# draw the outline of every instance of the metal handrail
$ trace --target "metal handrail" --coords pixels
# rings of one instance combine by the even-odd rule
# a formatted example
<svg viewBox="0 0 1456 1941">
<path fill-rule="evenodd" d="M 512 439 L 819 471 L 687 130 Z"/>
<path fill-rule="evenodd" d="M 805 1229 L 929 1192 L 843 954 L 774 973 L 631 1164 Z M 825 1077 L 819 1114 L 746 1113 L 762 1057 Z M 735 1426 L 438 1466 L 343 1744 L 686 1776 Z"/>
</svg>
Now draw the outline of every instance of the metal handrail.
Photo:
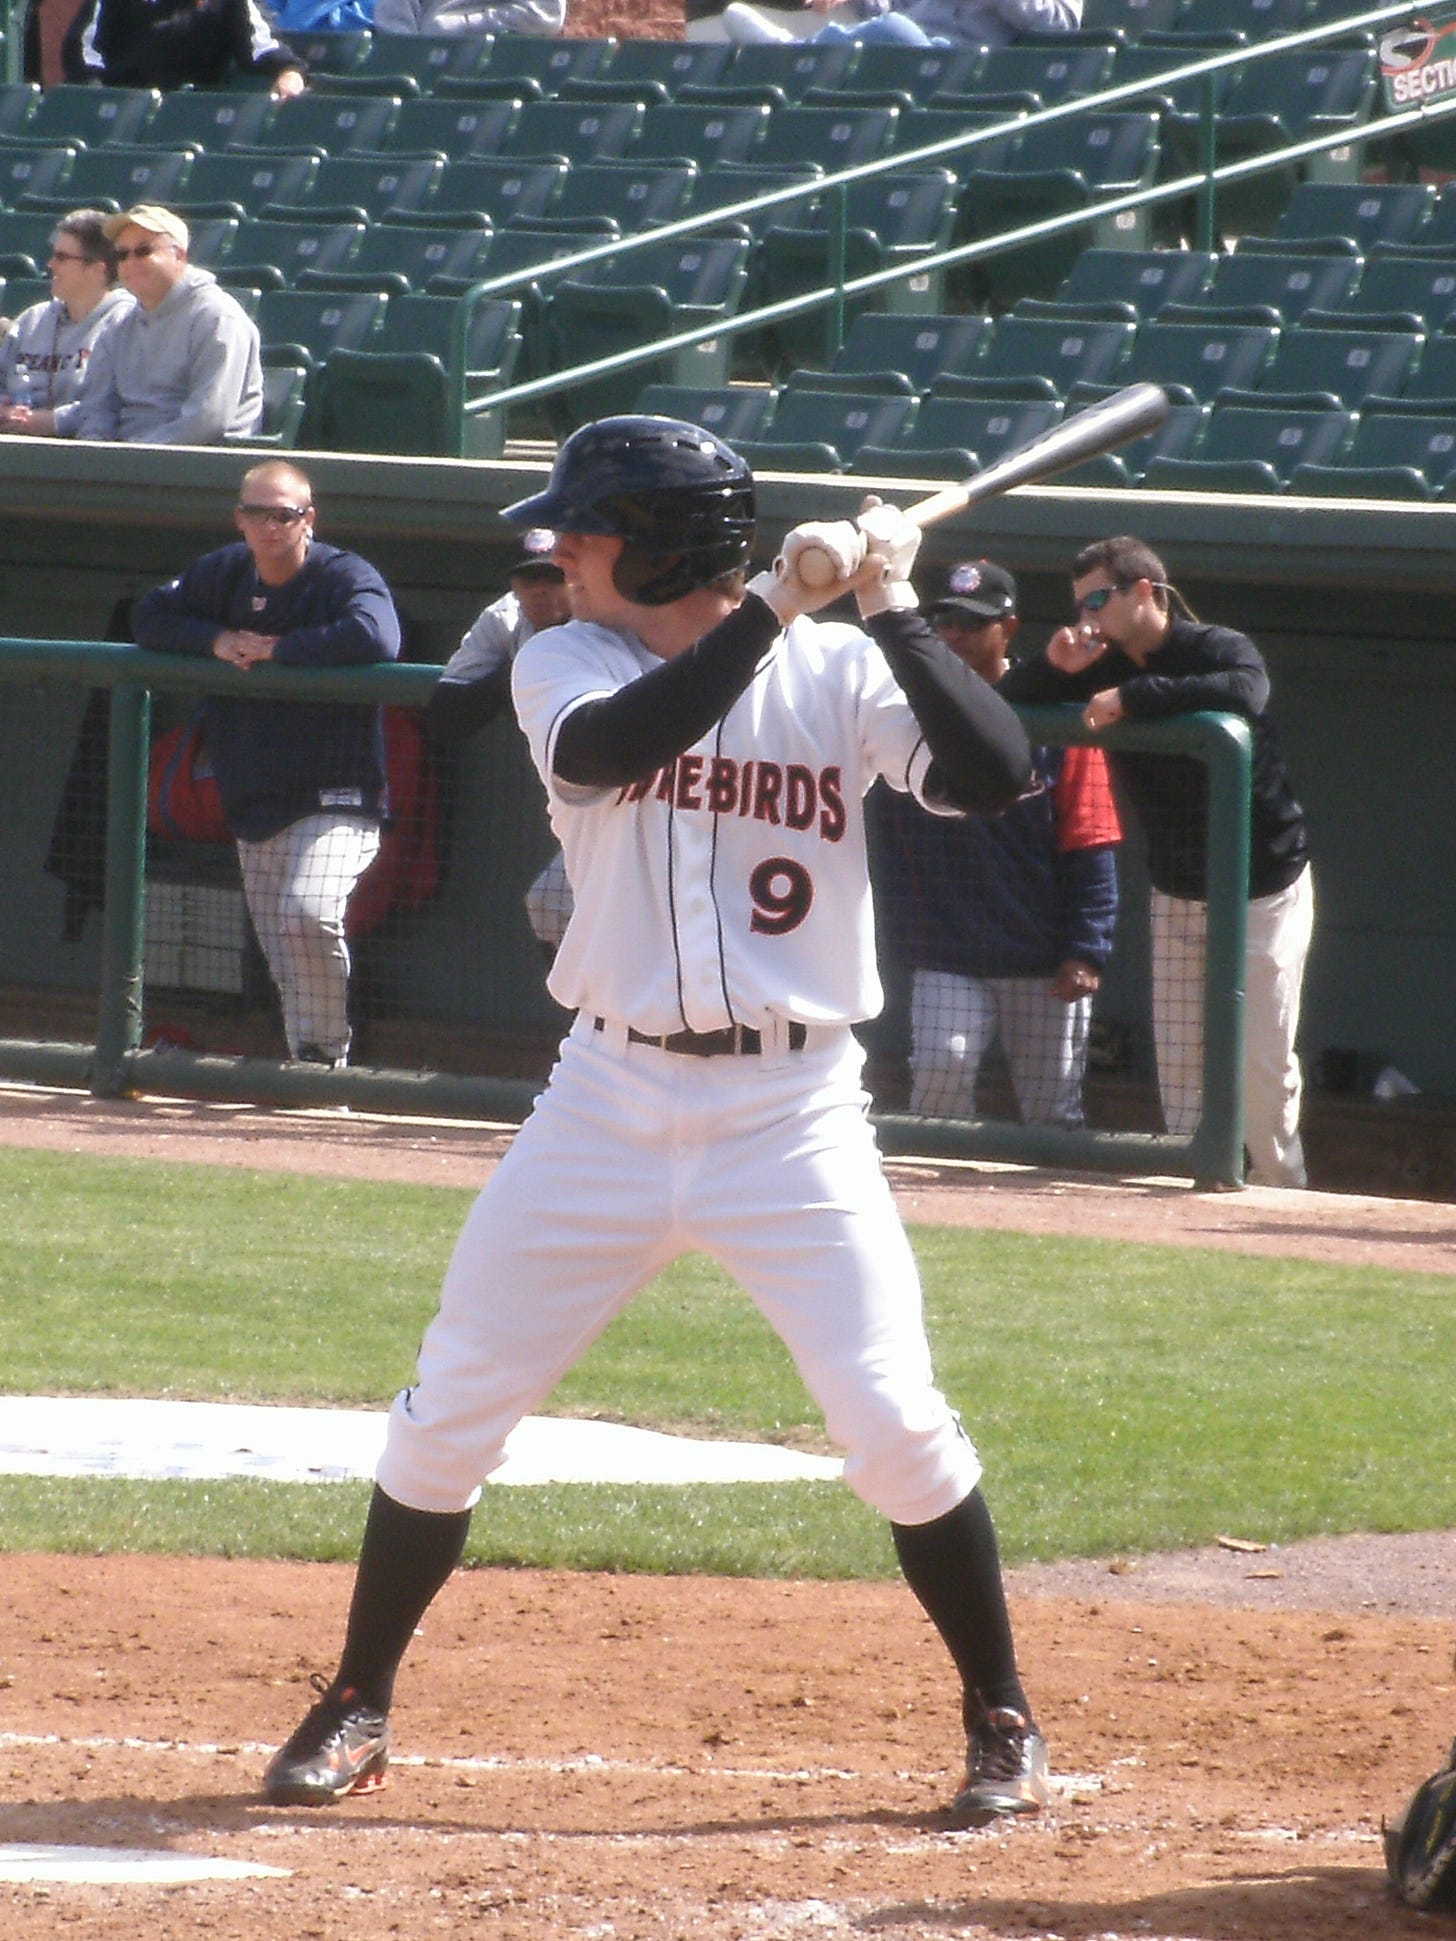
<svg viewBox="0 0 1456 1941">
<path fill-rule="evenodd" d="M 1194 194 L 1204 197 L 1205 221 L 1211 214 L 1213 191 L 1220 185 L 1243 181 L 1348 144 L 1377 129 L 1381 138 L 1456 115 L 1456 99 L 1380 117 L 1379 121 L 1312 137 L 1233 163 L 1211 166 L 1138 190 L 1093 200 L 1083 207 L 851 279 L 833 283 L 564 370 L 504 387 L 463 403 L 464 415 L 472 416 L 568 390 L 585 381 L 656 362 L 666 354 L 706 341 L 734 336 L 835 303 L 932 272 L 983 259 L 1085 227 L 1092 220 L 1175 202 Z M 1320 45 L 1354 30 L 1408 18 L 1409 7 L 1386 5 L 1256 44 L 1170 66 L 1164 73 L 1072 99 L 992 127 L 976 129 L 689 217 L 680 218 L 637 235 L 607 241 L 533 267 L 476 282 L 467 293 L 471 299 L 494 297 L 665 242 L 700 235 L 747 216 L 840 191 L 839 253 L 843 262 L 843 189 L 888 173 L 914 172 L 1002 137 L 1009 126 L 1023 132 L 1147 98 L 1153 87 L 1216 76 L 1219 72 L 1303 47 Z M 1215 129 L 1205 110 L 1205 138 Z"/>
</svg>

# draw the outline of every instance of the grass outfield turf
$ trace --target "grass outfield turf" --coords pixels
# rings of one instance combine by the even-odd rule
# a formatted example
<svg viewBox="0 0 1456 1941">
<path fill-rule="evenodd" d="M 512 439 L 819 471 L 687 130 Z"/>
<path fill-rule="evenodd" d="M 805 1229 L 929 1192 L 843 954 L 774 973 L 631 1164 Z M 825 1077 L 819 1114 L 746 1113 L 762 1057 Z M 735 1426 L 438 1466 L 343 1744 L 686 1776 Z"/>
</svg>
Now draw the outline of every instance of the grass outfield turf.
<svg viewBox="0 0 1456 1941">
<path fill-rule="evenodd" d="M 939 1377 L 987 1459 L 987 1485 L 1008 1561 L 1177 1547 L 1227 1531 L 1281 1543 L 1314 1533 L 1451 1527 L 1456 1521 L 1456 1419 L 1450 1406 L 1456 1313 L 1440 1278 L 1229 1254 L 955 1229 L 914 1229 Z M 7 1390 L 379 1405 L 408 1377 L 468 1192 L 0 1149 L 0 1200 L 7 1230 L 0 1337 Z M 672 1489 L 574 1486 L 488 1491 L 469 1554 L 481 1562 L 788 1576 L 873 1576 L 893 1571 L 883 1525 L 841 1486 L 795 1484 Z M 693 1256 L 646 1289 L 554 1394 L 550 1408 L 666 1429 L 824 1446 L 822 1424 L 781 1347 L 748 1302 L 712 1264 Z M 11 1549 L 154 1549 L 243 1555 L 352 1556 L 362 1518 L 364 1486 L 85 1482 L 0 1478 L 0 1546 Z"/>
</svg>

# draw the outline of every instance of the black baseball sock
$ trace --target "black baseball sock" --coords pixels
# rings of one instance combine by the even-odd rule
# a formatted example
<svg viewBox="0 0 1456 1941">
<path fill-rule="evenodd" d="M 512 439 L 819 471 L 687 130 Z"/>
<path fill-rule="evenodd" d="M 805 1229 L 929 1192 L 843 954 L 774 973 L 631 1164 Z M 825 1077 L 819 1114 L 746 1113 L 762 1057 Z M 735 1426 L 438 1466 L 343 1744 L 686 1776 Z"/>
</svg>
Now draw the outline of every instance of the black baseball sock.
<svg viewBox="0 0 1456 1941">
<path fill-rule="evenodd" d="M 471 1511 L 439 1514 L 412 1510 L 400 1504 L 376 1486 L 370 1504 L 335 1689 L 353 1688 L 365 1704 L 385 1714 L 389 1711 L 397 1668 L 425 1610 L 461 1560 L 471 1519 Z"/>
<path fill-rule="evenodd" d="M 922 1525 L 890 1524 L 897 1553 L 906 1581 L 940 1634 L 962 1676 L 966 1730 L 974 1724 L 980 1707 L 1011 1707 L 1031 1719 L 1030 1709 L 1018 1672 L 993 1523 L 979 1487 L 946 1515 Z"/>
</svg>

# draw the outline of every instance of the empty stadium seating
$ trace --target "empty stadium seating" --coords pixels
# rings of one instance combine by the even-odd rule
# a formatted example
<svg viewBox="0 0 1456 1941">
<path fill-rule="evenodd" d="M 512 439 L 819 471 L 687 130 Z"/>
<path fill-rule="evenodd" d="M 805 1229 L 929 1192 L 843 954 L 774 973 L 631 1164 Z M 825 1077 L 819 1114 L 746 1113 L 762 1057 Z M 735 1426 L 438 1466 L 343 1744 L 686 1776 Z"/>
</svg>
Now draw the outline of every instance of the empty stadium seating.
<svg viewBox="0 0 1456 1941">
<path fill-rule="evenodd" d="M 367 349 L 335 348 L 325 360 L 320 411 L 322 441 L 329 449 L 484 457 L 499 456 L 505 444 L 504 412 L 466 410 L 508 383 L 521 348 L 519 303 L 484 300 L 463 305 L 463 299 L 413 294 L 392 299 Z"/>
<path fill-rule="evenodd" d="M 1214 403 L 1194 457 L 1156 456 L 1147 466 L 1143 483 L 1152 490 L 1231 491 L 1255 494 L 1282 493 L 1297 466 L 1327 464 L 1349 435 L 1356 420 L 1344 409 L 1275 410 Z"/>
</svg>

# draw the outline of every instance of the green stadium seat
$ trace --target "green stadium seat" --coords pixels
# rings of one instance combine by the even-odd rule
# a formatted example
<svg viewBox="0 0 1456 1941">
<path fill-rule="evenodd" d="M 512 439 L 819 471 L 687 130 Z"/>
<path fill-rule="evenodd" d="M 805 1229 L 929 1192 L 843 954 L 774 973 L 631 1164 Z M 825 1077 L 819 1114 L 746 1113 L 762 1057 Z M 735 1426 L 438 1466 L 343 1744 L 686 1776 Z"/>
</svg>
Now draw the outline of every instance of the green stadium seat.
<svg viewBox="0 0 1456 1941">
<path fill-rule="evenodd" d="M 514 278 L 510 286 L 496 293 L 520 304 L 524 345 L 522 370 L 533 378 L 547 371 L 545 321 L 551 294 L 567 276 L 588 274 L 590 265 L 562 273 L 554 267 L 564 260 L 603 246 L 612 239 L 595 227 L 574 230 L 564 224 L 538 229 L 523 221 L 497 230 L 490 239 L 479 273 L 483 279 Z"/>
<path fill-rule="evenodd" d="M 233 217 L 204 216 L 200 218 L 187 217 L 189 233 L 189 263 L 216 272 L 231 253 L 241 226 L 239 220 Z"/>
<path fill-rule="evenodd" d="M 428 96 L 443 77 L 471 78 L 485 71 L 493 50 L 493 35 L 374 33 L 362 60 L 349 71 L 350 78 L 373 83 L 381 93 L 402 92 L 392 84 L 404 81 Z"/>
<path fill-rule="evenodd" d="M 1225 389 L 1220 401 L 1252 406 L 1277 400 L 1319 402 L 1358 410 L 1366 397 L 1399 395 L 1417 363 L 1425 340 L 1415 333 L 1307 328 L 1284 332 L 1274 355 L 1252 388 Z"/>
<path fill-rule="evenodd" d="M 1003 307 L 1023 295 L 1051 296 L 1088 246 L 1143 248 L 1147 240 L 1146 224 L 1138 214 L 1100 217 L 1094 212 L 1097 200 L 1151 186 L 1159 160 L 1158 117 L 1149 111 L 1090 113 L 1021 132 L 1002 168 L 978 167 L 963 185 L 959 200 L 957 236 L 993 234 L 1079 209 L 1088 209 L 1088 221 L 1056 236 L 1002 250 L 972 265 L 975 286 L 988 292 L 993 307 Z"/>
<path fill-rule="evenodd" d="M 1382 245 L 1414 243 L 1433 213 L 1437 195 L 1434 185 L 1423 183 L 1305 182 L 1297 183 L 1277 218 L 1269 238 L 1249 235 L 1240 238 L 1239 253 L 1274 247 L 1312 253 L 1333 248 L 1363 257 Z"/>
<path fill-rule="evenodd" d="M 368 350 L 336 349 L 326 361 L 322 391 L 320 437 L 323 449 L 464 457 L 500 457 L 505 445 L 505 413 L 497 411 L 470 412 L 463 408 L 509 385 L 521 348 L 519 303 L 411 294 L 391 299 L 379 332 Z"/>
<path fill-rule="evenodd" d="M 1192 250 L 1126 250 L 1114 248 L 1095 248 L 1084 251 L 1056 289 L 1056 301 L 1071 304 L 1122 304 L 1140 321 L 1152 320 L 1167 304 L 1196 301 L 1221 260 L 1211 252 Z"/>
<path fill-rule="evenodd" d="M 17 277 L 43 279 L 55 228 L 55 217 L 49 214 L 0 209 L 0 274 L 9 280 Z M 3 163 L 0 163 L 0 176 L 3 176 Z"/>
<path fill-rule="evenodd" d="M 26 205 L 25 198 L 32 198 L 29 207 L 35 210 L 34 198 L 61 193 L 72 168 L 82 151 L 75 145 L 57 144 L 48 148 L 34 147 L 0 148 L 0 207 L 16 210 Z"/>
<path fill-rule="evenodd" d="M 987 52 L 976 75 L 972 98 L 1029 91 L 1044 108 L 1058 105 L 1067 100 L 1096 93 L 1110 85 L 1116 53 L 1112 45 L 1071 46 L 1060 35 L 1042 43 L 1024 43 L 992 48 Z"/>
<path fill-rule="evenodd" d="M 1120 31 L 1128 42 L 1137 42 L 1144 32 L 1171 28 L 1181 8 L 1181 0 L 1086 0 L 1083 12 L 1083 25 L 1086 30 L 1114 29 Z"/>
<path fill-rule="evenodd" d="M 554 207 L 569 168 L 561 160 L 527 161 L 501 158 L 450 162 L 430 204 L 431 222 L 438 223 L 442 219 L 475 221 L 479 226 L 502 226 L 510 221 L 528 221 L 547 214 Z"/>
<path fill-rule="evenodd" d="M 269 147 L 280 152 L 318 149 L 330 157 L 359 151 L 372 152 L 383 149 L 402 104 L 400 95 L 331 95 L 311 88 L 303 94 L 278 102 L 270 128 Z"/>
<path fill-rule="evenodd" d="M 1164 422 L 1154 432 L 1115 451 L 1103 454 L 1056 476 L 1058 483 L 1127 490 L 1141 483 L 1151 462 L 1160 457 L 1178 458 L 1195 455 L 1211 410 L 1207 405 L 1173 403 Z M 1068 417 L 1094 400 L 1083 398 L 1074 391 L 1068 402 Z"/>
<path fill-rule="evenodd" d="M 247 152 L 204 153 L 195 158 L 188 176 L 186 193 L 171 204 L 190 221 L 202 213 L 230 214 L 241 220 L 258 216 L 269 202 L 293 203 L 304 199 L 319 167 L 319 157 L 307 154 L 277 156 L 266 150 Z"/>
<path fill-rule="evenodd" d="M 1064 399 L 1074 383 L 1099 384 L 1112 382 L 1137 337 L 1137 326 L 1129 321 L 1091 321 L 1036 318 L 1012 314 L 998 320 L 976 363 L 965 373 L 943 374 L 934 385 L 942 395 L 952 384 L 960 395 L 1005 400 L 1015 398 Z"/>
<path fill-rule="evenodd" d="M 367 56 L 374 36 L 368 31 L 323 31 L 312 33 L 301 33 L 290 30 L 288 34 L 289 45 L 307 64 L 311 74 L 344 74 L 355 70 Z"/>
<path fill-rule="evenodd" d="M 563 182 L 553 211 L 564 221 L 584 222 L 591 218 L 610 217 L 623 235 L 672 221 L 686 209 L 700 176 L 697 166 L 688 162 L 643 163 L 634 157 L 618 162 L 585 163 L 572 166 Z"/>
<path fill-rule="evenodd" d="M 1331 180 L 1342 170 L 1350 180 L 1359 178 L 1361 130 L 1368 122 L 1376 88 L 1377 68 L 1374 51 L 1346 49 L 1329 51 L 1301 50 L 1253 61 L 1239 71 L 1219 109 L 1217 153 L 1220 165 L 1247 159 L 1304 139 L 1346 130 L 1350 137 L 1343 163 L 1328 151 L 1315 163 L 1283 165 L 1221 188 L 1218 204 L 1219 219 L 1226 236 L 1268 230 L 1288 202 L 1306 167 Z M 1200 135 L 1199 116 L 1177 112 L 1164 118 L 1164 135 L 1187 168 L 1198 166 Z"/>
<path fill-rule="evenodd" d="M 224 446 L 242 449 L 255 448 L 293 449 L 299 445 L 305 421 L 309 372 L 301 365 L 278 362 L 264 366 L 263 375 L 263 419 L 258 431 L 249 434 L 229 433 L 221 440 Z"/>
<path fill-rule="evenodd" d="M 226 263 L 224 279 L 230 287 L 246 284 L 258 289 L 294 287 L 304 271 L 344 268 L 367 231 L 364 223 L 352 222 L 323 225 L 255 218 L 242 224 Z"/>
<path fill-rule="evenodd" d="M 152 146 L 194 146 L 210 154 L 231 147 L 255 147 L 264 141 L 275 103 L 267 92 L 230 92 L 218 90 L 184 89 L 165 94 L 137 137 Z"/>
<path fill-rule="evenodd" d="M 1142 481 L 1144 488 L 1163 491 L 1202 491 L 1268 494 L 1283 492 L 1293 471 L 1300 465 L 1330 463 L 1350 435 L 1356 419 L 1345 410 L 1280 411 L 1214 403 L 1195 457 L 1157 457 L 1149 463 Z"/>
<path fill-rule="evenodd" d="M 171 207 L 183 193 L 193 158 L 192 149 L 154 150 L 131 147 L 87 150 L 77 154 L 60 187 L 49 192 L 30 190 L 15 197 L 15 207 L 47 209 L 59 216 L 80 206 L 120 211 L 146 202 Z"/>
<path fill-rule="evenodd" d="M 1347 449 L 1333 464 L 1304 464 L 1296 468 L 1289 479 L 1289 492 L 1312 496 L 1432 500 L 1456 472 L 1456 414 L 1363 412 Z"/>
<path fill-rule="evenodd" d="M 1266 324 L 1170 323 L 1156 320 L 1140 326 L 1118 379 L 1121 384 L 1148 381 L 1159 383 L 1175 401 L 1210 403 L 1222 388 L 1251 388 L 1279 342 L 1279 330 Z"/>
<path fill-rule="evenodd" d="M 1336 305 L 1306 312 L 1305 322 L 1347 328 L 1391 328 L 1427 334 L 1446 328 L 1456 314 L 1456 262 L 1449 258 L 1408 258 L 1379 257 L 1365 263 L 1357 288 L 1344 294 Z"/>
<path fill-rule="evenodd" d="M 299 364 L 312 371 L 321 368 L 334 349 L 365 347 L 382 322 L 389 298 L 378 292 L 329 292 L 314 290 L 274 289 L 260 292 L 256 317 L 265 362 Z"/>
<path fill-rule="evenodd" d="M 739 440 L 738 451 L 756 469 L 787 471 L 845 471 L 862 444 L 893 445 L 917 414 L 918 400 L 912 395 L 830 392 L 789 384 L 781 388 L 766 438 Z"/>
<path fill-rule="evenodd" d="M 650 384 L 638 394 L 634 408 L 638 413 L 676 418 L 707 429 L 736 448 L 740 440 L 764 436 L 769 427 L 777 394 L 771 387 L 752 385 L 709 387 Z"/>
<path fill-rule="evenodd" d="M 422 214 L 443 179 L 446 163 L 437 156 L 330 156 L 321 161 L 301 196 L 272 200 L 259 212 L 268 218 L 381 223 L 387 219 L 418 223 L 427 218 Z"/>
<path fill-rule="evenodd" d="M 845 103 L 867 97 L 903 96 L 908 102 L 923 105 L 936 95 L 971 98 L 974 79 L 982 57 L 980 48 L 973 46 L 946 48 L 864 43 L 851 71 L 833 86 L 834 97 Z M 805 94 L 813 97 L 817 91 L 811 87 Z"/>
<path fill-rule="evenodd" d="M 1366 409 L 1427 409 L 1442 407 L 1456 414 L 1456 334 L 1443 333 L 1428 338 L 1414 370 L 1408 374 L 1397 397 L 1371 392 L 1366 398 Z"/>
<path fill-rule="evenodd" d="M 932 393 L 921 401 L 919 411 L 896 440 L 867 440 L 860 446 L 852 470 L 890 476 L 967 477 L 1058 423 L 1064 414 L 1061 402 L 1048 400 L 993 401 Z"/>
<path fill-rule="evenodd" d="M 158 90 L 106 87 L 61 83 L 45 90 L 22 128 L 25 141 L 39 143 L 75 143 L 91 148 L 114 142 L 136 141 L 163 99 Z"/>
<path fill-rule="evenodd" d="M 555 282 L 547 297 L 545 315 L 546 369 L 557 371 L 660 341 L 685 330 L 723 322 L 738 309 L 746 283 L 749 245 L 741 238 L 689 239 L 652 244 Z M 631 410 L 636 397 L 647 381 L 714 388 L 729 383 L 732 341 L 720 336 L 664 353 L 658 360 L 594 378 L 547 399 L 547 410 L 560 429 L 571 429 L 584 420 Z"/>
<path fill-rule="evenodd" d="M 18 81 L 11 83 L 0 83 L 0 139 L 8 142 L 24 138 L 25 131 L 42 92 L 36 83 Z"/>
<path fill-rule="evenodd" d="M 297 280 L 299 290 L 359 291 L 401 295 L 410 293 L 449 294 L 463 290 L 484 275 L 492 238 L 490 229 L 393 225 L 370 227 L 348 259 L 347 270 L 305 270 Z"/>
<path fill-rule="evenodd" d="M 398 155 L 436 153 L 448 160 L 495 157 L 518 116 L 522 102 L 514 97 L 473 100 L 424 98 L 404 101 L 389 135 L 387 152 Z"/>
<path fill-rule="evenodd" d="M 808 156 L 832 173 L 880 158 L 892 150 L 900 111 L 892 107 L 846 106 L 842 108 L 796 105 L 771 114 L 753 155 L 756 165 L 791 165 Z"/>
<path fill-rule="evenodd" d="M 899 266 L 909 269 L 948 245 L 955 216 L 955 178 L 946 170 L 891 171 L 848 184 L 845 191 L 844 273 L 847 280 Z M 807 218 L 796 210 L 765 227 L 759 246 L 757 294 L 768 304 L 831 285 L 834 244 L 827 198 Z M 787 367 L 827 364 L 836 346 L 828 341 L 833 319 L 823 310 L 779 321 L 771 327 L 779 361 Z M 895 312 L 934 313 L 945 308 L 943 272 L 929 270 L 889 285 L 877 293 L 875 305 Z M 863 296 L 846 304 L 846 323 L 869 304 Z"/>
<path fill-rule="evenodd" d="M 581 103 L 557 99 L 525 103 L 513 125 L 502 136 L 500 154 L 531 161 L 558 158 L 570 164 L 620 158 L 632 144 L 645 119 L 645 111 L 639 103 Z"/>
<path fill-rule="evenodd" d="M 620 40 L 605 72 L 613 82 L 651 82 L 660 84 L 671 98 L 685 84 L 711 84 L 721 77 L 733 60 L 730 44 L 646 38 L 632 38 Z"/>
<path fill-rule="evenodd" d="M 1195 322 L 1212 317 L 1286 325 L 1296 323 L 1309 309 L 1338 308 L 1358 281 L 1363 265 L 1359 257 L 1307 255 L 1266 255 L 1240 250 L 1219 260 L 1207 287 L 1186 302 L 1167 305 L 1158 313 L 1167 321 Z"/>
<path fill-rule="evenodd" d="M 963 187 L 982 170 L 1007 168 L 1014 153 L 1017 138 L 1015 121 L 994 113 L 937 106 L 916 106 L 901 113 L 895 130 L 893 152 L 904 158 L 929 145 L 980 133 L 984 138 L 965 148 L 922 161 L 907 161 L 906 166 L 931 166 L 950 169 Z"/>
<path fill-rule="evenodd" d="M 741 99 L 766 101 L 777 107 L 801 100 L 810 89 L 838 89 L 856 64 L 859 51 L 855 43 L 843 40 L 818 42 L 803 41 L 781 44 L 737 46 L 731 65 L 717 81 L 709 85 L 689 84 L 679 88 L 675 99 L 709 101 L 722 106 Z"/>
<path fill-rule="evenodd" d="M 1237 34 L 1242 42 L 1251 44 L 1296 31 L 1304 24 L 1307 0 L 1182 0 L 1181 8 L 1171 27 L 1165 30 L 1169 37 L 1203 41 L 1216 34 Z"/>
<path fill-rule="evenodd" d="M 1379 33 L 1368 25 L 1362 29 L 1354 29 L 1342 25 L 1353 16 L 1367 10 L 1355 0 L 1306 0 L 1306 12 L 1301 25 L 1306 29 L 1322 25 L 1341 28 L 1340 32 L 1330 41 L 1324 44 L 1343 46 L 1348 45 L 1376 45 Z"/>
<path fill-rule="evenodd" d="M 606 75 L 618 44 L 610 38 L 590 37 L 562 39 L 505 34 L 496 37 L 483 77 L 492 83 L 526 81 L 535 84 L 545 96 L 553 95 L 565 81 Z M 467 91 L 471 80 L 448 78 L 438 84 L 438 92 Z"/>
<path fill-rule="evenodd" d="M 632 152 L 635 159 L 648 160 L 688 159 L 704 170 L 723 164 L 748 161 L 772 116 L 769 107 L 756 103 L 723 108 L 673 102 L 648 108 Z"/>
<path fill-rule="evenodd" d="M 992 329 L 992 319 L 982 314 L 920 315 L 865 311 L 856 316 L 832 362 L 834 372 L 850 376 L 879 371 L 903 372 L 916 392 L 926 391 L 941 373 L 972 371 Z"/>
</svg>

